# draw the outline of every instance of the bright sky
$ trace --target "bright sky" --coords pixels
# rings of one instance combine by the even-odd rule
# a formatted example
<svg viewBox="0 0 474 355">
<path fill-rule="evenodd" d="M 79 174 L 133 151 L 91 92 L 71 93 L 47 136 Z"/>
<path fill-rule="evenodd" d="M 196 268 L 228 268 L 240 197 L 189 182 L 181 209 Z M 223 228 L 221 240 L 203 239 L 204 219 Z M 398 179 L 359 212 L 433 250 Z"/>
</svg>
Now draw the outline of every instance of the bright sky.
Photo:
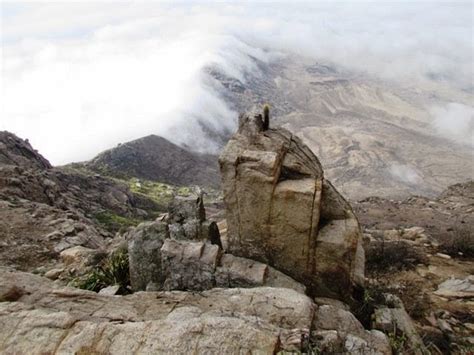
<svg viewBox="0 0 474 355">
<path fill-rule="evenodd" d="M 472 19 L 472 3 L 394 2 L 369 4 L 356 1 L 345 3 L 324 2 L 315 5 L 288 3 L 215 3 L 199 4 L 181 3 L 177 5 L 147 1 L 137 2 L 64 2 L 1 3 L 2 54 L 0 130 L 8 130 L 30 140 L 35 147 L 54 164 L 89 159 L 101 151 L 122 142 L 153 133 L 162 135 L 178 143 L 186 142 L 196 149 L 216 149 L 203 140 L 199 120 L 216 127 L 233 128 L 236 116 L 219 95 L 218 89 L 206 83 L 202 69 L 208 65 L 217 65 L 229 75 L 243 80 L 245 73 L 258 71 L 250 56 L 269 61 L 282 51 L 292 51 L 347 67 L 351 69 L 393 79 L 423 80 L 434 74 L 447 79 L 453 87 L 472 90 Z M 182 128 L 178 137 L 170 132 L 176 127 Z M 467 121 L 472 120 L 472 112 L 467 111 Z"/>
</svg>

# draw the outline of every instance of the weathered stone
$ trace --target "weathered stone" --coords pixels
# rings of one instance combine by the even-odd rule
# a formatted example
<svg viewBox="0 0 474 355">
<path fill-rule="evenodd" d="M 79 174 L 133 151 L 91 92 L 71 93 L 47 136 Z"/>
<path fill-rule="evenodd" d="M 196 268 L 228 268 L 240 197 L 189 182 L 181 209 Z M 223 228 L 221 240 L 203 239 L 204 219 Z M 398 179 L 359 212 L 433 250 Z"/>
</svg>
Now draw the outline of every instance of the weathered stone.
<svg viewBox="0 0 474 355">
<path fill-rule="evenodd" d="M 170 224 L 177 223 L 182 223 L 188 219 L 196 219 L 200 222 L 202 222 L 206 219 L 205 212 L 202 195 L 202 193 L 192 194 L 192 195 L 188 197 L 176 196 L 170 203 L 168 209 L 168 216 Z"/>
<path fill-rule="evenodd" d="M 314 300 L 316 304 L 321 306 L 326 305 L 341 309 L 347 311 L 351 310 L 350 309 L 350 307 L 346 304 L 338 300 L 329 298 L 321 297 L 316 297 Z"/>
<path fill-rule="evenodd" d="M 104 295 L 110 296 L 117 295 L 119 290 L 120 290 L 120 286 L 118 285 L 112 285 L 114 286 L 109 286 L 104 288 L 99 291 L 99 294 Z"/>
<path fill-rule="evenodd" d="M 390 294 L 384 294 L 386 305 L 375 310 L 374 317 L 373 328 L 389 333 L 403 334 L 406 338 L 406 344 L 414 354 L 424 354 L 428 353 L 421 338 L 418 333 L 410 317 L 404 308 L 403 303 L 397 296 Z"/>
<path fill-rule="evenodd" d="M 361 236 L 359 224 L 350 206 L 324 177 L 322 168 L 317 158 L 301 140 L 284 129 L 271 129 L 263 131 L 262 115 L 242 115 L 239 120 L 239 129 L 226 146 L 219 159 L 226 207 L 228 250 L 234 255 L 254 259 L 272 266 L 308 286 L 311 294 L 350 299 L 354 286 L 364 283 L 364 253 L 360 242 Z"/>
<path fill-rule="evenodd" d="M 54 280 L 58 279 L 58 278 L 64 271 L 64 269 L 62 268 L 54 268 L 56 269 L 52 269 L 46 272 L 44 276 L 49 279 Z"/>
<path fill-rule="evenodd" d="M 202 242 L 176 241 L 178 240 L 167 239 L 164 243 L 161 249 L 161 256 L 164 281 L 163 286 L 163 290 L 195 290 L 200 291 L 213 288 L 215 285 L 214 273 L 217 265 L 219 254 L 219 246 L 209 244 Z"/>
<path fill-rule="evenodd" d="M 222 250 L 217 246 L 209 243 L 188 241 L 180 241 L 168 239 L 162 244 L 161 253 L 163 282 L 162 289 L 167 290 L 187 290 L 200 291 L 210 289 L 214 287 L 231 288 L 266 286 L 291 288 L 301 293 L 305 294 L 305 287 L 289 277 L 265 264 L 256 261 L 227 254 L 222 255 Z"/>
<path fill-rule="evenodd" d="M 60 254 L 60 256 L 64 264 L 68 265 L 71 264 L 77 264 L 81 263 L 87 259 L 91 254 L 96 253 L 96 251 L 92 249 L 83 247 L 81 246 L 76 246 L 71 248 L 63 250 Z"/>
<path fill-rule="evenodd" d="M 265 284 L 266 275 L 268 272 L 268 265 L 248 259 L 238 257 L 228 254 L 224 254 L 220 262 L 220 266 L 216 273 L 216 283 L 218 287 L 253 287 L 263 285 Z"/>
<path fill-rule="evenodd" d="M 348 333 L 357 334 L 355 335 L 364 333 L 364 328 L 360 322 L 356 319 L 354 315 L 350 312 L 337 307 L 326 305 L 324 305 L 319 307 L 315 315 L 314 326 L 316 329 L 323 330 L 336 330 Z"/>
<path fill-rule="evenodd" d="M 335 306 L 325 305 L 321 306 L 317 309 L 313 323 L 313 328 L 317 329 L 316 338 L 322 349 L 330 353 L 355 354 L 391 354 L 391 348 L 388 340 L 385 334 L 376 330 L 367 331 L 351 312 L 345 310 L 338 304 Z"/>
<path fill-rule="evenodd" d="M 459 279 L 453 278 L 448 279 L 439 285 L 438 284 L 438 288 L 434 293 L 435 295 L 448 298 L 474 298 L 474 276 L 471 275 L 463 279 Z"/>
<path fill-rule="evenodd" d="M 129 296 L 111 297 L 88 291 L 67 288 L 59 289 L 47 279 L 25 273 L 7 272 L 0 268 L 0 289 L 15 286 L 25 291 L 19 299 L 0 303 L 0 352 L 9 354 L 18 353 L 47 353 L 70 354 L 76 353 L 151 354 L 175 354 L 204 353 L 208 354 L 237 353 L 273 354 L 279 351 L 293 350 L 301 346 L 301 340 L 311 327 L 314 305 L 308 297 L 292 290 L 275 288 L 233 289 L 215 289 L 199 293 L 173 292 L 139 292 Z"/>
<path fill-rule="evenodd" d="M 99 291 L 100 294 L 102 295 L 109 296 L 113 296 L 117 294 L 118 294 L 119 290 L 120 290 L 120 286 L 118 285 L 112 285 L 114 286 L 110 286 L 106 287 Z"/>
<path fill-rule="evenodd" d="M 145 222 L 141 224 L 136 228 L 128 232 L 125 237 L 128 242 L 128 248 L 131 286 L 133 290 L 145 290 L 149 282 L 155 282 L 161 285 L 164 279 L 161 269 L 161 250 L 163 243 L 169 236 L 168 225 L 164 222 Z"/>
</svg>

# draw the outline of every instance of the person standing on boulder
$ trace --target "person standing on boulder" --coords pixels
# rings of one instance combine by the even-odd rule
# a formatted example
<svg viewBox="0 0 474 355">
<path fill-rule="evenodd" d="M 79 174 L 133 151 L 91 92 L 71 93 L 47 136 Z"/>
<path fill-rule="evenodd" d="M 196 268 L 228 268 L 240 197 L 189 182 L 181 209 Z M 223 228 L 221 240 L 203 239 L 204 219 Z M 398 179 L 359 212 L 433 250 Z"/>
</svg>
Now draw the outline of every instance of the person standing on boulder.
<svg viewBox="0 0 474 355">
<path fill-rule="evenodd" d="M 263 108 L 263 131 L 265 131 L 269 129 L 269 121 L 270 117 L 269 116 L 269 112 L 270 106 L 267 104 L 265 104 Z"/>
</svg>

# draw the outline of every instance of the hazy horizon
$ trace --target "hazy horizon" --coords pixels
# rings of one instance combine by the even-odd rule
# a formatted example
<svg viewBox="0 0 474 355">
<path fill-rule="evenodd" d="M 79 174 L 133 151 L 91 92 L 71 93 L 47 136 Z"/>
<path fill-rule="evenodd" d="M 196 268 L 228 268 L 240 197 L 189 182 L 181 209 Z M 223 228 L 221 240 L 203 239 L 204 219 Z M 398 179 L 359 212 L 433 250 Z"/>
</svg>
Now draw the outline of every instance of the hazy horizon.
<svg viewBox="0 0 474 355">
<path fill-rule="evenodd" d="M 248 74 L 261 75 L 252 58 L 269 63 L 290 53 L 303 56 L 369 76 L 402 83 L 427 85 L 433 81 L 441 82 L 447 88 L 472 94 L 473 84 L 472 3 L 418 2 L 367 3 L 354 1 L 343 3 L 320 2 L 315 4 L 183 3 L 176 5 L 155 2 L 43 3 L 1 3 L 2 70 L 0 130 L 7 130 L 29 140 L 53 165 L 85 160 L 117 144 L 151 134 L 161 135 L 176 143 L 187 143 L 195 150 L 215 152 L 218 146 L 206 141 L 199 122 L 204 122 L 217 130 L 234 129 L 237 113 L 221 96 L 218 85 L 209 80 L 203 68 L 213 66 L 244 83 Z M 464 142 L 472 137 L 473 107 L 462 103 L 453 102 L 442 106 L 426 107 L 433 120 L 433 126 L 443 136 Z M 178 138 L 174 133 L 177 126 L 182 132 Z"/>
</svg>

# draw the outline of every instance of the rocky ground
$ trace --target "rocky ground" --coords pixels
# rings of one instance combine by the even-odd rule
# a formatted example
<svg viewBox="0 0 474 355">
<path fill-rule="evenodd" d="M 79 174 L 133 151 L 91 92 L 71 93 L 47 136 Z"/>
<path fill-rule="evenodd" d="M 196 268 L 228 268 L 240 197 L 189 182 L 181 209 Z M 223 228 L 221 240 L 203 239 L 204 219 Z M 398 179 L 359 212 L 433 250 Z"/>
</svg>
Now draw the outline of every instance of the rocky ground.
<svg viewBox="0 0 474 355">
<path fill-rule="evenodd" d="M 443 353 L 469 353 L 473 351 L 474 341 L 474 277 L 474 182 L 470 181 L 451 186 L 434 199 L 418 196 L 399 201 L 380 198 L 368 198 L 353 204 L 354 209 L 365 231 L 365 247 L 367 260 L 366 269 L 375 294 L 383 290 L 399 295 L 404 302 L 426 344 L 431 346 L 432 351 Z"/>
<path fill-rule="evenodd" d="M 400 201 L 374 197 L 351 203 L 354 213 L 360 221 L 363 234 L 349 233 L 354 240 L 363 242 L 366 256 L 365 289 L 361 290 L 334 278 L 333 285 L 339 290 L 329 298 L 313 294 L 305 295 L 314 285 L 302 276 L 298 282 L 281 272 L 291 259 L 298 268 L 298 259 L 290 252 L 282 261 L 272 256 L 272 248 L 281 248 L 277 244 L 265 249 L 266 258 L 248 259 L 227 227 L 221 193 L 209 188 L 206 194 L 189 187 L 175 187 L 138 177 L 110 178 L 83 166 L 53 167 L 26 142 L 6 132 L 0 132 L 0 326 L 0 350 L 5 353 L 186 353 L 191 352 L 204 353 L 281 352 L 369 354 L 411 353 L 472 354 L 474 339 L 474 283 L 473 236 L 474 182 L 453 185 L 436 198 L 414 196 Z M 298 186 L 312 179 L 313 215 L 319 209 L 322 217 L 317 231 L 326 229 L 328 255 L 319 255 L 319 265 L 325 259 L 332 268 L 330 244 L 339 243 L 338 252 L 351 250 L 353 243 L 336 242 L 344 233 L 337 229 L 337 221 L 355 217 L 335 214 L 338 199 L 315 199 L 319 177 L 297 162 L 303 150 L 296 149 L 296 155 L 276 159 L 281 167 L 270 169 L 259 160 L 269 161 L 270 151 L 255 153 L 242 152 L 240 174 L 256 174 L 248 181 L 261 181 L 273 176 L 285 189 L 283 195 L 294 203 L 290 214 L 296 216 L 304 201 L 290 196 L 306 193 Z M 248 190 L 244 179 L 229 183 L 239 185 L 237 196 L 242 201 Z M 294 227 L 302 231 L 313 226 L 293 219 Z M 349 263 L 338 274 L 354 275 L 354 266 Z M 271 220 L 272 224 L 285 223 L 283 210 Z M 259 219 L 259 209 L 245 217 L 248 223 Z M 260 208 L 250 200 L 247 209 Z M 240 256 L 229 254 L 231 244 Z M 339 297 L 342 292 L 351 293 L 351 297 Z M 258 189 L 263 199 L 264 187 Z"/>
</svg>

